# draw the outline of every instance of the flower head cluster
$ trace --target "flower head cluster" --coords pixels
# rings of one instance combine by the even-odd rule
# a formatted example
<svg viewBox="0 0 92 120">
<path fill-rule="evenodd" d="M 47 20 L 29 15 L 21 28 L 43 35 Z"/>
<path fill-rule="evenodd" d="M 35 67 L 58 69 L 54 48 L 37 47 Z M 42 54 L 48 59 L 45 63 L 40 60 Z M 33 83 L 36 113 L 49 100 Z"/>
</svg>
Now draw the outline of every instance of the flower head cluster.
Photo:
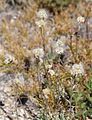
<svg viewBox="0 0 92 120">
<path fill-rule="evenodd" d="M 13 58 L 15 57 L 9 54 L 6 54 L 5 57 L 4 63 L 7 64 L 11 63 L 12 62 L 16 62 L 15 58 Z"/>
<path fill-rule="evenodd" d="M 76 76 L 79 75 L 84 75 L 85 71 L 84 73 L 84 68 L 82 63 L 80 62 L 79 64 L 75 64 L 73 65 L 71 70 L 70 71 L 73 76 L 76 75 Z"/>
<path fill-rule="evenodd" d="M 56 75 L 55 71 L 53 69 L 53 65 L 51 64 L 45 64 L 45 68 L 47 69 L 49 75 L 52 76 Z"/>
<path fill-rule="evenodd" d="M 48 14 L 46 10 L 47 9 L 39 9 L 39 11 L 37 13 L 37 17 L 41 19 L 47 19 L 48 18 Z"/>
<path fill-rule="evenodd" d="M 54 52 L 58 54 L 64 53 L 64 52 L 66 48 L 65 43 L 66 41 L 64 36 L 63 38 L 61 37 L 56 41 L 54 42 L 53 47 Z"/>
<path fill-rule="evenodd" d="M 43 93 L 46 98 L 48 99 L 50 95 L 51 92 L 49 88 L 45 88 L 44 90 L 43 88 Z"/>
<path fill-rule="evenodd" d="M 46 22 L 42 19 L 38 20 L 34 23 L 40 28 L 43 27 L 46 25 Z"/>
<path fill-rule="evenodd" d="M 85 22 L 85 18 L 81 16 L 80 15 L 77 19 L 78 22 L 80 23 L 84 23 Z"/>
<path fill-rule="evenodd" d="M 55 75 L 55 71 L 51 69 L 49 69 L 48 72 L 51 76 L 54 76 Z"/>
<path fill-rule="evenodd" d="M 35 23 L 39 28 L 44 27 L 46 24 L 46 19 L 48 18 L 48 14 L 46 10 L 47 9 L 39 9 L 38 13 L 37 11 L 37 16 L 38 18 Z"/>
<path fill-rule="evenodd" d="M 41 48 L 35 48 L 35 50 L 34 48 L 32 52 L 36 59 L 37 58 L 42 59 L 44 56 L 44 50 Z"/>
</svg>

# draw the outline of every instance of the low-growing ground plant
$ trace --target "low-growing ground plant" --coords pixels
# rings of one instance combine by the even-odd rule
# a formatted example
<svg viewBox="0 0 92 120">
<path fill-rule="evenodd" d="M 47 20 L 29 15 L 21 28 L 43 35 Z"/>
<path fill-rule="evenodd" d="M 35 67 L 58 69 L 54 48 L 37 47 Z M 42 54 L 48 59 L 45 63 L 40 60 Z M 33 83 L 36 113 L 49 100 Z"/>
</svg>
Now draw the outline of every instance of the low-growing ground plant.
<svg viewBox="0 0 92 120">
<path fill-rule="evenodd" d="M 63 11 L 64 12 L 57 13 L 53 16 L 50 11 L 45 8 L 39 8 L 39 4 L 34 4 L 32 10 L 29 6 L 27 9 L 21 10 L 22 14 L 16 19 L 11 19 L 8 23 L 6 18 L 3 18 L 1 29 L 1 33 L 4 39 L 3 45 L 4 47 L 4 52 L 0 58 L 0 71 L 3 71 L 7 73 L 11 73 L 16 75 L 15 82 L 12 87 L 12 94 L 17 97 L 17 102 L 26 105 L 27 100 L 32 98 L 35 102 L 39 109 L 39 113 L 35 115 L 37 120 L 83 120 L 92 119 L 92 40 L 89 40 L 88 32 L 89 34 L 88 27 L 89 27 L 86 21 L 89 17 L 92 17 L 89 9 L 91 4 L 82 4 L 85 15 L 82 16 L 78 7 L 73 5 L 73 4 Z M 55 7 L 60 6 L 65 6 L 71 2 L 76 2 L 72 0 L 52 1 L 47 1 L 47 5 L 51 5 L 55 4 Z M 84 39 L 81 35 L 81 30 L 80 32 L 76 23 L 81 27 L 81 25 L 86 25 L 86 36 Z M 26 103 L 22 102 L 21 96 L 25 97 L 25 102 Z M 45 4 L 43 0 L 41 4 Z M 18 101 L 20 97 L 20 102 Z M 31 30 L 32 27 L 32 32 Z"/>
</svg>

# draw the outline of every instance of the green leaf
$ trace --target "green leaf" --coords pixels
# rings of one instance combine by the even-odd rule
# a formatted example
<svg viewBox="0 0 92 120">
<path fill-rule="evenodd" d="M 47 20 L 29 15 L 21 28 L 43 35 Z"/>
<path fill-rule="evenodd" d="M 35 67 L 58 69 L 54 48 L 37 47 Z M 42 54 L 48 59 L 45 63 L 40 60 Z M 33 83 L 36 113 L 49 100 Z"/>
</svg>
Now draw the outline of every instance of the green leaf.
<svg viewBox="0 0 92 120">
<path fill-rule="evenodd" d="M 87 89 L 92 91 L 92 79 L 91 77 L 86 85 Z"/>
</svg>

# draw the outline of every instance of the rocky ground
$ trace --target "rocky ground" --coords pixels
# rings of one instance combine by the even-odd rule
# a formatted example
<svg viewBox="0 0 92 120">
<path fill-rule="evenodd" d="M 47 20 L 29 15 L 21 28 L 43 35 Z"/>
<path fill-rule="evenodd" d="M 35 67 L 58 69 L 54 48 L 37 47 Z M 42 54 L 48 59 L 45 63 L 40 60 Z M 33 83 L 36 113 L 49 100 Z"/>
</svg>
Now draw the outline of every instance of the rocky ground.
<svg viewBox="0 0 92 120">
<path fill-rule="evenodd" d="M 85 3 L 85 2 L 78 3 L 77 7 L 73 5 L 71 5 L 65 10 L 58 15 L 58 13 L 55 14 L 44 8 L 42 13 L 39 12 L 41 8 L 38 7 L 36 3 L 33 1 L 27 6 L 31 6 L 26 8 L 25 2 L 22 3 L 22 7 L 19 2 L 17 7 L 17 2 L 11 4 L 11 2 L 5 3 L 0 7 L 0 120 L 81 120 L 92 120 L 92 110 L 89 116 L 86 115 L 85 119 L 81 117 L 79 118 L 74 116 L 73 104 L 69 109 L 65 110 L 64 106 L 59 109 L 56 108 L 56 111 L 52 112 L 54 110 L 48 108 L 48 106 L 53 106 L 52 101 L 51 103 L 44 100 L 43 96 L 45 96 L 47 100 L 49 92 L 48 88 L 51 84 L 52 88 L 51 89 L 53 92 L 53 84 L 57 85 L 54 83 L 49 83 L 47 88 L 44 81 L 49 76 L 48 80 L 52 76 L 56 73 L 56 78 L 64 75 L 65 73 L 61 74 L 61 71 L 69 71 L 69 66 L 67 67 L 68 63 L 73 64 L 69 62 L 75 62 L 71 58 L 71 53 L 68 51 L 66 46 L 62 45 L 63 49 L 59 49 L 57 50 L 54 44 L 57 44 L 57 39 L 59 38 L 66 41 L 70 40 L 74 41 L 73 44 L 75 44 L 75 39 L 80 42 L 79 40 L 81 39 L 83 43 L 82 45 L 85 45 L 87 49 L 92 50 L 92 3 L 90 2 Z M 90 69 L 92 72 L 92 56 L 85 60 L 86 55 L 86 51 L 83 47 L 83 55 L 79 56 L 78 62 L 80 62 L 79 59 L 80 59 L 84 62 L 86 70 L 87 71 Z M 48 74 L 46 77 L 46 72 L 41 65 L 44 61 L 43 59 L 44 53 L 42 49 L 40 49 L 41 53 L 36 53 L 39 51 L 38 47 L 43 47 L 44 51 L 46 52 L 46 56 L 44 58 L 48 56 L 49 62 L 47 60 L 45 61 L 47 66 L 45 66 L 45 70 L 47 69 Z M 71 80 L 76 79 L 67 75 L 63 77 L 65 83 L 65 79 L 71 79 L 69 84 L 70 87 L 72 83 L 72 90 L 77 90 L 77 87 L 79 87 L 78 90 L 80 90 L 80 86 L 78 86 L 71 81 Z M 57 61 L 61 62 L 56 56 L 61 53 L 61 57 L 65 56 L 61 67 Z M 91 72 L 87 72 L 85 76 L 83 69 L 82 75 L 84 75 L 84 78 L 91 76 Z M 62 93 L 66 94 L 64 86 L 62 84 L 60 87 Z M 41 86 L 43 94 L 40 95 L 39 92 L 40 91 L 38 86 Z M 47 117 L 41 117 L 44 110 L 47 115 Z M 48 54 L 48 50 L 51 54 L 53 48 L 54 55 Z M 72 104 L 68 100 L 69 99 L 65 98 L 69 105 Z M 52 67 L 50 67 L 53 58 L 53 63 Z M 60 119 L 58 113 L 62 114 Z M 88 41 L 88 45 L 83 41 Z M 43 105 L 43 103 L 40 98 L 45 101 Z M 92 55 L 92 51 L 88 54 Z M 82 54 L 82 51 L 77 51 Z M 79 42 L 81 50 L 81 44 Z M 54 71 L 50 68 L 52 68 L 56 71 Z M 75 74 L 73 71 L 71 74 Z M 39 14 L 41 14 L 40 17 L 39 19 Z M 91 104 L 90 102 L 92 109 L 92 101 Z M 47 13 L 44 13 L 44 9 L 45 11 Z M 58 85 L 60 81 L 56 84 Z M 57 93 L 55 97 L 57 98 Z M 65 115 L 68 113 L 70 115 Z M 46 107 L 47 111 L 45 111 Z M 63 67 L 64 64 L 64 69 Z M 84 85 L 83 88 L 84 90 Z M 48 110 L 48 115 L 47 113 Z"/>
</svg>

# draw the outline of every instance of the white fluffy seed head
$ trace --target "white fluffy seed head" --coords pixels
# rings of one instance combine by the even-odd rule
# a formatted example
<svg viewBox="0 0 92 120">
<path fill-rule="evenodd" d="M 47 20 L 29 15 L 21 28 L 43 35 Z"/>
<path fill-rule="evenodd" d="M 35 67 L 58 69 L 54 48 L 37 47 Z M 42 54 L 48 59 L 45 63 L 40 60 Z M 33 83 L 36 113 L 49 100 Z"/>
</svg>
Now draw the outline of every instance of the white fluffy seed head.
<svg viewBox="0 0 92 120">
<path fill-rule="evenodd" d="M 49 69 L 48 72 L 51 76 L 54 76 L 55 75 L 55 71 L 51 69 Z"/>
<path fill-rule="evenodd" d="M 66 44 L 65 46 L 66 41 L 65 37 L 60 37 L 58 40 L 53 43 L 53 49 L 56 54 L 59 54 L 64 53 L 64 52 L 66 48 Z"/>
<path fill-rule="evenodd" d="M 48 14 L 46 10 L 47 9 L 39 9 L 39 11 L 37 13 L 37 17 L 41 19 L 47 19 L 48 18 Z"/>
<path fill-rule="evenodd" d="M 49 88 L 45 88 L 44 90 L 43 88 L 43 92 L 44 96 L 48 99 L 51 92 Z"/>
<path fill-rule="evenodd" d="M 85 22 L 85 18 L 83 16 L 79 16 L 77 19 L 78 22 L 80 23 L 84 23 Z"/>
<path fill-rule="evenodd" d="M 84 73 L 84 68 L 82 63 L 81 62 L 78 64 L 74 64 L 71 69 L 70 71 L 73 76 L 76 75 L 76 76 L 79 75 L 84 75 L 85 71 Z"/>
<path fill-rule="evenodd" d="M 34 48 L 32 52 L 35 57 L 40 59 L 44 57 L 44 50 L 41 48 L 35 48 L 35 50 Z"/>
<path fill-rule="evenodd" d="M 9 64 L 11 62 L 15 62 L 16 61 L 14 57 L 15 56 L 9 55 L 11 54 L 6 54 L 5 57 L 4 63 L 7 64 Z"/>
</svg>

